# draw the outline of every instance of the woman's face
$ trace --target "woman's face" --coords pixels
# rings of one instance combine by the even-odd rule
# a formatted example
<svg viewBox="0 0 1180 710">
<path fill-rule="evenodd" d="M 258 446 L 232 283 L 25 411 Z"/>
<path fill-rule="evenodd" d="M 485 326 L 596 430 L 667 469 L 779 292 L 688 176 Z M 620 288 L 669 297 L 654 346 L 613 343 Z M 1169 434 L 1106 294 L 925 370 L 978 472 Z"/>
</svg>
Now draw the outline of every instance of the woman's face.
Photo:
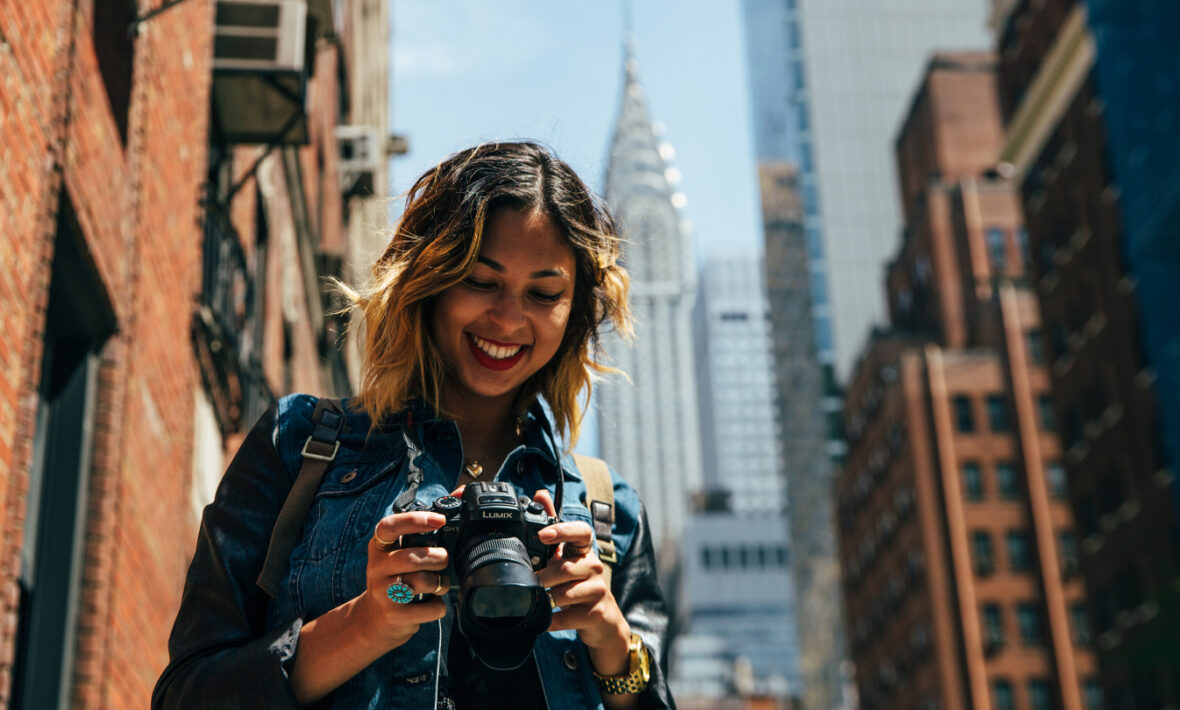
<svg viewBox="0 0 1180 710">
<path fill-rule="evenodd" d="M 488 404 L 493 400 L 511 401 L 519 387 L 553 358 L 563 338 L 571 310 L 575 280 L 575 257 L 572 249 L 547 213 L 506 208 L 496 211 L 486 223 L 477 265 L 470 277 L 440 294 L 434 305 L 430 331 L 453 378 L 442 398 L 448 407 Z"/>
</svg>

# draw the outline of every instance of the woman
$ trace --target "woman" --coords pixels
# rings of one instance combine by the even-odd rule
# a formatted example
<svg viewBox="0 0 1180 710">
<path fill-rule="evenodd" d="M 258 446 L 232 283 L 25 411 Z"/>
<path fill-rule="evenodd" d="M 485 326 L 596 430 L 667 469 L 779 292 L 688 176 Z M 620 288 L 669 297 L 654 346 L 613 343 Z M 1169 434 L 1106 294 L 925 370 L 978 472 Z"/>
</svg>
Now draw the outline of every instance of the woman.
<svg viewBox="0 0 1180 710">
<path fill-rule="evenodd" d="M 586 479 L 560 447 L 554 429 L 576 443 L 581 416 L 578 395 L 590 387 L 590 370 L 606 371 L 596 360 L 598 328 L 607 322 L 629 334 L 628 277 L 617 263 L 619 242 L 612 220 L 571 169 L 538 144 L 486 143 L 450 157 L 416 181 L 390 244 L 375 266 L 369 291 L 345 290 L 365 320 L 361 391 L 332 417 L 309 395 L 286 396 L 251 430 L 207 509 L 170 642 L 170 661 L 153 694 L 153 707 L 295 707 L 314 703 L 333 708 L 623 708 L 672 706 L 661 667 L 666 622 L 645 515 L 633 488 L 613 475 L 614 514 L 610 532 L 617 558 L 608 576 L 584 501 Z M 429 508 L 431 502 L 472 482 L 496 479 L 559 522 L 542 524 L 534 537 L 554 554 L 535 574 L 555 608 L 525 663 L 505 645 L 481 648 L 456 630 L 456 593 L 445 571 L 454 551 L 435 544 L 398 544 L 438 530 L 447 518 Z M 289 524 L 293 484 L 310 464 L 323 472 L 291 528 L 290 553 L 271 549 Z M 324 455 L 306 454 L 314 441 L 329 443 Z"/>
</svg>

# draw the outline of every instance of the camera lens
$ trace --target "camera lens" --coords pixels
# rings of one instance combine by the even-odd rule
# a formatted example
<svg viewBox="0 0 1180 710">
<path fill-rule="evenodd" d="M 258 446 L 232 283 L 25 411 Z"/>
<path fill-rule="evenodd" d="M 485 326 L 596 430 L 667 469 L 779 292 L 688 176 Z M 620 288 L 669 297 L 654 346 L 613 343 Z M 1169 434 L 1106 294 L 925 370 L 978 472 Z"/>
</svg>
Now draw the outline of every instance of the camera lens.
<svg viewBox="0 0 1180 710">
<path fill-rule="evenodd" d="M 488 667 L 498 670 L 507 670 L 518 667 L 527 659 L 536 637 L 548 627 L 552 613 L 544 589 L 532 567 L 523 541 L 518 537 L 487 534 L 475 538 L 456 558 L 460 598 L 459 629 L 467 639 L 474 654 Z"/>
<path fill-rule="evenodd" d="M 530 613 L 535 596 L 528 588 L 512 586 L 497 586 L 493 587 L 479 587 L 471 591 L 470 610 L 488 626 L 509 628 L 519 623 Z"/>
</svg>

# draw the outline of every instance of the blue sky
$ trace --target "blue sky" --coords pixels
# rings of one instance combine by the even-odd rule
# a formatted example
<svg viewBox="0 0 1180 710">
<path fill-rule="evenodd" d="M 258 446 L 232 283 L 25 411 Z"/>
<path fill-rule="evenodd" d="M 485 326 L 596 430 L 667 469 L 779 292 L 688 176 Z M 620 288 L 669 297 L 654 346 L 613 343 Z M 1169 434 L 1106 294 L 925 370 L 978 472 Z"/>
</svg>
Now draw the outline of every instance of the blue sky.
<svg viewBox="0 0 1180 710">
<path fill-rule="evenodd" d="M 595 190 L 601 190 L 612 125 L 619 106 L 622 72 L 623 9 L 621 2 L 587 2 L 547 0 L 394 0 L 392 4 L 392 129 L 409 137 L 410 152 L 392 163 L 394 192 L 404 191 L 416 176 L 446 154 L 482 140 L 497 138 L 533 138 L 552 146 Z M 634 0 L 632 12 L 637 57 L 652 119 L 665 125 L 665 136 L 677 153 L 672 163 L 680 170 L 699 258 L 703 250 L 722 245 L 757 248 L 761 242 L 739 1 L 735 0 Z"/>
</svg>

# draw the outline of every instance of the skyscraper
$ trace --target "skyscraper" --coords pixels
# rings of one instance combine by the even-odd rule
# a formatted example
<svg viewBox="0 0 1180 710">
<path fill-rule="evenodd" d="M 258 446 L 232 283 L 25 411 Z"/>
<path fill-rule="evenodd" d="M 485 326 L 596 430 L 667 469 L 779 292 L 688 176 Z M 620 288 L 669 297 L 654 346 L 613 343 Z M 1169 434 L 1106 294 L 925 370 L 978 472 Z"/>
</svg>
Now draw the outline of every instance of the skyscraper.
<svg viewBox="0 0 1180 710">
<path fill-rule="evenodd" d="M 597 388 L 601 456 L 625 474 L 644 498 L 657 551 L 681 530 L 688 505 L 688 493 L 701 487 L 701 469 L 691 327 L 691 315 L 696 289 L 691 243 L 679 212 L 685 198 L 668 178 L 672 147 L 661 142 L 650 120 L 638 76 L 638 66 L 629 47 L 626 52 L 622 100 L 610 149 L 606 179 L 606 199 L 625 237 L 621 261 L 631 275 L 631 305 L 636 321 L 635 341 L 627 344 L 608 334 L 607 349 L 616 365 L 631 381 L 615 376 Z"/>
<path fill-rule="evenodd" d="M 761 255 L 753 251 L 711 252 L 705 260 L 696 317 L 698 385 L 701 389 L 701 440 L 706 489 L 728 491 L 732 511 L 739 514 L 758 513 L 783 514 L 787 506 L 785 480 L 781 473 L 781 446 L 770 345 L 770 334 Z"/>
<path fill-rule="evenodd" d="M 674 690 L 682 700 L 715 698 L 726 695 L 772 697 L 781 700 L 797 696 L 800 690 L 794 597 L 790 592 L 790 553 L 786 516 L 787 504 L 771 356 L 767 302 L 763 283 L 761 255 L 753 250 L 713 252 L 706 257 L 696 311 L 697 358 L 704 476 L 707 491 L 690 517 L 682 538 L 678 609 L 687 623 L 673 655 L 672 678 Z"/>
</svg>

